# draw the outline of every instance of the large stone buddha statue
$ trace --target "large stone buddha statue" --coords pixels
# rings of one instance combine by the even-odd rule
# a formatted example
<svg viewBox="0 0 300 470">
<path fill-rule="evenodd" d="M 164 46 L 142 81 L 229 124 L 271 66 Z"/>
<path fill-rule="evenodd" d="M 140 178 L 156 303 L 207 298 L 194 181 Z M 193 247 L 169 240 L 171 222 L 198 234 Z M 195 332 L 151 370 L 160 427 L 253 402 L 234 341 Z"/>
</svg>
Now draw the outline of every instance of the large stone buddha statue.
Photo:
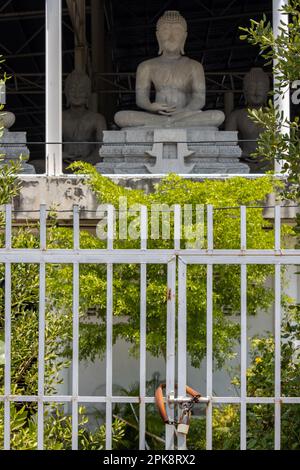
<svg viewBox="0 0 300 470">
<path fill-rule="evenodd" d="M 164 128 L 219 127 L 223 122 L 225 117 L 222 111 L 214 110 L 201 111 L 205 104 L 205 78 L 202 64 L 185 56 L 184 47 L 187 36 L 187 23 L 178 11 L 166 11 L 162 17 L 158 20 L 156 34 L 159 46 L 159 56 L 143 62 L 138 66 L 136 78 L 136 105 L 145 111 L 121 111 L 115 114 L 115 122 L 120 128 L 141 127 Z M 151 103 L 150 92 L 153 85 L 155 89 L 155 100 Z"/>
</svg>

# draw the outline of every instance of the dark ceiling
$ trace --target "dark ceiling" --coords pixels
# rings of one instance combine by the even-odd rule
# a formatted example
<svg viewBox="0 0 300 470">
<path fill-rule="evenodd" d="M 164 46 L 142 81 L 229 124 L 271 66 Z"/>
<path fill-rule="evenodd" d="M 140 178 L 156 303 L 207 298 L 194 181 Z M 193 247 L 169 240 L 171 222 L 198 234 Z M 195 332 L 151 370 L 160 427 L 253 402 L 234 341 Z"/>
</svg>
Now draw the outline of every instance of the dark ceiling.
<svg viewBox="0 0 300 470">
<path fill-rule="evenodd" d="M 243 96 L 241 92 L 243 74 L 253 66 L 263 65 L 263 61 L 256 48 L 239 39 L 239 26 L 249 25 L 249 18 L 260 19 L 264 13 L 271 19 L 272 0 L 266 0 L 115 0 L 105 0 L 106 43 L 105 50 L 106 62 L 111 64 L 109 71 L 115 74 L 110 76 L 111 85 L 106 85 L 106 95 L 113 91 L 116 109 L 134 105 L 134 72 L 140 62 L 157 54 L 157 46 L 155 36 L 155 23 L 166 9 L 178 9 L 185 17 L 188 23 L 189 32 L 186 48 L 186 54 L 202 63 L 207 74 L 207 107 L 222 109 L 224 90 L 235 89 L 235 106 L 243 105 Z M 6 59 L 3 69 L 12 75 L 8 86 L 7 109 L 14 112 L 18 118 L 13 130 L 26 130 L 29 141 L 41 142 L 45 141 L 45 91 L 44 87 L 45 63 L 45 0 L 0 0 L 0 25 L 1 29 L 0 52 Z M 74 35 L 66 3 L 63 1 L 63 70 L 65 74 L 72 70 L 74 61 Z M 87 16 L 87 40 L 90 45 L 91 27 L 90 1 L 86 0 Z M 41 151 L 37 146 L 30 146 L 31 154 L 33 158 Z M 126 88 L 120 92 L 121 87 Z"/>
</svg>

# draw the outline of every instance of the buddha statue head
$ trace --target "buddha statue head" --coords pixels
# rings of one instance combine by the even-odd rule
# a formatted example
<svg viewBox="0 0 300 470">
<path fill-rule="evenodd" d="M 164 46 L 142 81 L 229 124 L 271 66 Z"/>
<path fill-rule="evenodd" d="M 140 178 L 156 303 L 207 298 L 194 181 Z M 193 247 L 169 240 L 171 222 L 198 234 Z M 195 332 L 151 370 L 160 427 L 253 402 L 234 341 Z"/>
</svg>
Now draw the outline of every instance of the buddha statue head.
<svg viewBox="0 0 300 470">
<path fill-rule="evenodd" d="M 243 87 L 245 99 L 247 104 L 254 107 L 258 107 L 263 105 L 266 103 L 270 87 L 270 83 L 268 75 L 264 72 L 262 68 L 253 68 L 246 74 L 244 78 Z"/>
<path fill-rule="evenodd" d="M 158 41 L 159 47 L 159 55 L 164 53 L 171 54 L 180 54 L 184 55 L 184 47 L 187 36 L 187 23 L 183 16 L 177 11 L 170 10 L 165 12 L 159 19 L 156 26 L 156 36 Z"/>
<path fill-rule="evenodd" d="M 67 107 L 72 106 L 76 107 L 80 107 L 84 106 L 88 107 L 89 98 L 91 94 L 91 81 L 86 73 L 75 70 L 73 70 L 66 79 L 65 84 L 65 92 L 67 103 Z"/>
</svg>

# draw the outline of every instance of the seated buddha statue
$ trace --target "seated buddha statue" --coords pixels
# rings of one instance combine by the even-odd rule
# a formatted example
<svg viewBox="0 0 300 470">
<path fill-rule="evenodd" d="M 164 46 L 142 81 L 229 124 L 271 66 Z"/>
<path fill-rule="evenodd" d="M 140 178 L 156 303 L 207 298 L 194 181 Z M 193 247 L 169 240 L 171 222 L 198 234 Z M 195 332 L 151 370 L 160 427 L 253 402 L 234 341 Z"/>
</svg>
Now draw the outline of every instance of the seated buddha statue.
<svg viewBox="0 0 300 470">
<path fill-rule="evenodd" d="M 187 36 L 187 23 L 178 11 L 166 11 L 157 23 L 156 35 L 159 46 L 159 56 L 143 62 L 138 66 L 136 77 L 136 105 L 145 111 L 118 111 L 115 116 L 115 123 L 122 128 L 141 127 L 162 128 L 219 127 L 223 122 L 225 118 L 223 111 L 213 110 L 201 111 L 205 104 L 205 78 L 202 64 L 184 55 L 184 47 Z M 155 98 L 153 102 L 149 99 L 152 85 L 155 89 Z"/>
<path fill-rule="evenodd" d="M 238 131 L 239 137 L 242 140 L 240 144 L 242 149 L 242 154 L 241 161 L 245 162 L 250 168 L 250 173 L 262 173 L 272 168 L 272 163 L 263 157 L 251 156 L 257 150 L 257 141 L 264 128 L 255 123 L 249 116 L 248 109 L 255 109 L 263 107 L 266 103 L 270 86 L 269 76 L 264 72 L 262 68 L 254 67 L 245 75 L 243 83 L 243 91 L 247 107 L 236 109 L 230 114 L 224 128 L 228 131 Z"/>
<path fill-rule="evenodd" d="M 65 84 L 65 92 L 68 110 L 63 111 L 62 120 L 63 141 L 65 142 L 63 149 L 63 157 L 64 167 L 74 161 L 79 160 L 93 164 L 95 164 L 100 160 L 99 153 L 99 145 L 95 145 L 93 142 L 103 141 L 103 130 L 107 129 L 105 117 L 88 109 L 88 104 L 91 93 L 91 81 L 87 74 L 75 70 L 68 75 Z"/>
</svg>

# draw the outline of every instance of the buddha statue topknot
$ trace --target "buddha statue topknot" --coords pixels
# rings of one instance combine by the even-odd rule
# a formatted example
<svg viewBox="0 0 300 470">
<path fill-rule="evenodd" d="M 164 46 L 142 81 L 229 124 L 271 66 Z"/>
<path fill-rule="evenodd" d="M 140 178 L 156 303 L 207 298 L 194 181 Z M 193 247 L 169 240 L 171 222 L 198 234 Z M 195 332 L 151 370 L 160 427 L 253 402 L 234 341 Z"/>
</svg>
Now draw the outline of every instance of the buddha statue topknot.
<svg viewBox="0 0 300 470">
<path fill-rule="evenodd" d="M 187 36 L 187 23 L 183 16 L 177 11 L 166 11 L 157 23 L 156 35 L 159 46 L 159 56 L 141 63 L 138 67 L 136 77 L 136 105 L 145 111 L 121 111 L 115 114 L 115 123 L 122 128 L 140 127 L 163 128 L 219 127 L 225 119 L 223 111 L 214 110 L 202 111 L 205 104 L 205 78 L 202 64 L 184 55 L 184 48 Z M 155 87 L 155 102 L 150 101 L 151 86 Z"/>
</svg>

